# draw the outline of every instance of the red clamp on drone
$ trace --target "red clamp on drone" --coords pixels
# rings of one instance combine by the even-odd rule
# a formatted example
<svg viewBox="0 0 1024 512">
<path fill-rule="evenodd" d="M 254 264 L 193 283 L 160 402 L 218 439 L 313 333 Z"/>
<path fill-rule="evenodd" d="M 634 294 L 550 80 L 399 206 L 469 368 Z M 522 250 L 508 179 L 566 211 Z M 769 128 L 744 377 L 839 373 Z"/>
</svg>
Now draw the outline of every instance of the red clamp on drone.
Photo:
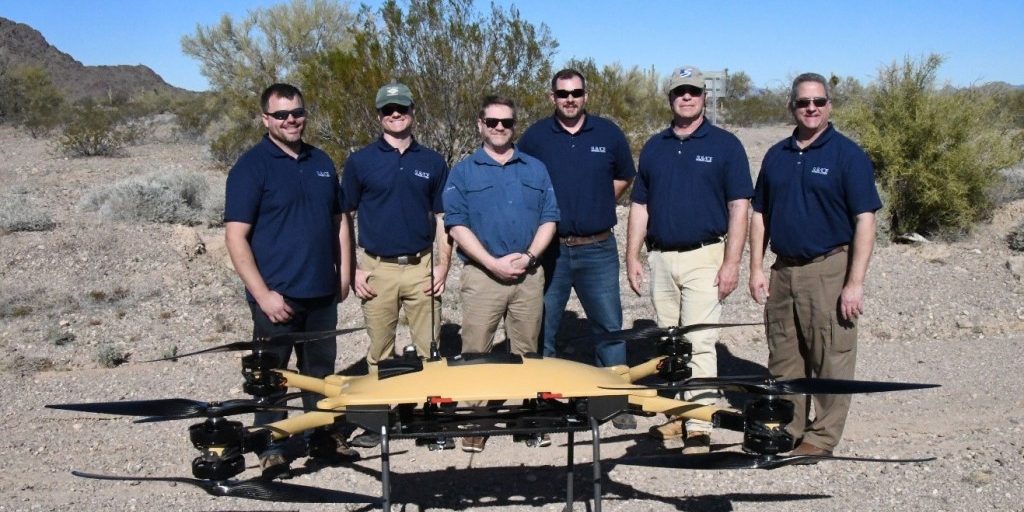
<svg viewBox="0 0 1024 512">
<path fill-rule="evenodd" d="M 537 395 L 538 399 L 544 400 L 555 399 L 561 399 L 563 395 L 559 393 L 545 392 L 539 392 Z"/>
<path fill-rule="evenodd" d="M 452 403 L 455 401 L 450 398 L 438 396 L 428 396 L 428 402 L 434 405 L 438 405 Z"/>
</svg>

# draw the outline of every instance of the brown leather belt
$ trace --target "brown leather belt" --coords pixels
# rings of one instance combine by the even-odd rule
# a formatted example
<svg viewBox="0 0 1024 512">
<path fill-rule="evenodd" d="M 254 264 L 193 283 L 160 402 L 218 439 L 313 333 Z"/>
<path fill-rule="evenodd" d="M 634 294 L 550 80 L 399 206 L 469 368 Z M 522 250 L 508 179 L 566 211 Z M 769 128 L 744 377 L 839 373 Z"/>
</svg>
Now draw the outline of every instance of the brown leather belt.
<svg viewBox="0 0 1024 512">
<path fill-rule="evenodd" d="M 583 236 L 574 236 L 572 235 L 559 238 L 560 243 L 570 247 L 587 245 L 607 240 L 611 235 L 611 230 L 607 230 L 602 232 L 591 235 Z"/>
<path fill-rule="evenodd" d="M 847 251 L 847 245 L 841 245 L 823 254 L 810 258 L 797 258 L 778 255 L 777 260 L 785 265 L 790 266 L 801 266 L 822 261 L 834 255 Z"/>
<path fill-rule="evenodd" d="M 381 257 L 364 250 L 364 253 L 368 256 L 381 262 L 403 265 L 415 265 L 421 262 L 422 258 L 430 254 L 430 249 L 426 249 L 418 253 L 406 255 L 402 255 L 390 257 Z"/>
</svg>

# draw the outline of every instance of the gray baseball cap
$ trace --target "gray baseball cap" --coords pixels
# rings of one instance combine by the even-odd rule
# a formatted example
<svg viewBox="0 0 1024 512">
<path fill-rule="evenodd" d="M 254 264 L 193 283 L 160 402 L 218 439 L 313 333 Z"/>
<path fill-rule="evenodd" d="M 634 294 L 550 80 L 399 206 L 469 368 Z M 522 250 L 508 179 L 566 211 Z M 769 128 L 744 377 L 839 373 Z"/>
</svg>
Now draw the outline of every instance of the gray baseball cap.
<svg viewBox="0 0 1024 512">
<path fill-rule="evenodd" d="M 689 85 L 705 89 L 705 80 L 703 74 L 698 68 L 691 66 L 683 66 L 672 71 L 668 87 L 669 91 L 683 85 Z"/>
<path fill-rule="evenodd" d="M 412 94 L 410 90 L 406 85 L 399 83 L 393 83 L 381 87 L 377 93 L 375 103 L 377 110 L 389 104 L 395 104 L 405 106 L 409 106 L 413 104 Z"/>
</svg>

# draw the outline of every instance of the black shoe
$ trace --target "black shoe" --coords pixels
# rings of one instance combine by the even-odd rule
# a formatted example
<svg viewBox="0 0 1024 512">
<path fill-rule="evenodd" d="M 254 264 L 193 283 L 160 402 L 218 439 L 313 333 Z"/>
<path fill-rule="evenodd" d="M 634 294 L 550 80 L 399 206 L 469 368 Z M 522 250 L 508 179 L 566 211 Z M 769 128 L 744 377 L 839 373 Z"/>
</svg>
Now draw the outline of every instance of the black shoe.
<svg viewBox="0 0 1024 512">
<path fill-rule="evenodd" d="M 529 447 L 546 447 L 551 445 L 551 440 L 549 434 L 543 433 L 545 434 L 537 434 L 531 437 L 524 442 Z"/>
<path fill-rule="evenodd" d="M 631 430 L 636 428 L 637 424 L 635 418 L 632 414 L 621 414 L 612 419 L 612 423 L 615 428 L 622 430 Z"/>
<path fill-rule="evenodd" d="M 372 448 L 378 446 L 381 442 L 381 435 L 373 433 L 365 430 L 363 433 L 349 440 L 348 445 L 363 448 Z"/>
<path fill-rule="evenodd" d="M 360 459 L 359 453 L 348 445 L 343 435 L 337 432 L 317 430 L 309 437 L 307 454 L 310 458 L 322 463 L 329 465 L 335 465 Z"/>
</svg>

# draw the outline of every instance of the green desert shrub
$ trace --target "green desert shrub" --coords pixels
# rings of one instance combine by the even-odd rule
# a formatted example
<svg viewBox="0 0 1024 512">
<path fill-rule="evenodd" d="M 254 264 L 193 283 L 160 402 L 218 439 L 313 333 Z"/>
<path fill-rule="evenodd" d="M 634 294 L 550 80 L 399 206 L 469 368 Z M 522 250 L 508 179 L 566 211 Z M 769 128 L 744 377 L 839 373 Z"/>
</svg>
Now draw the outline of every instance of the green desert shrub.
<svg viewBox="0 0 1024 512">
<path fill-rule="evenodd" d="M 121 365 L 125 363 L 129 360 L 130 354 L 121 348 L 109 343 L 103 343 L 98 348 L 95 357 L 96 362 L 106 368 L 113 368 Z"/>
<path fill-rule="evenodd" d="M 47 231 L 55 227 L 55 223 L 46 210 L 33 204 L 24 194 L 12 193 L 0 193 L 0 232 Z"/>
<path fill-rule="evenodd" d="M 153 131 L 146 119 L 129 117 L 116 108 L 97 105 L 90 102 L 71 108 L 66 122 L 57 139 L 57 148 L 67 156 L 76 157 L 101 156 L 118 156 L 123 154 L 125 148 L 142 142 Z"/>
<path fill-rule="evenodd" d="M 878 181 L 888 197 L 892 231 L 894 235 L 911 232 L 934 236 L 954 236 L 968 232 L 976 222 L 990 218 L 995 206 L 992 191 L 1004 182 L 999 170 L 1020 162 L 1024 155 L 1024 147 L 1011 124 L 992 97 L 974 89 L 939 89 L 935 87 L 936 72 L 942 61 L 940 56 L 932 55 L 920 62 L 909 59 L 882 69 L 877 82 L 870 87 L 865 100 L 836 111 L 836 123 L 853 134 L 874 162 Z"/>
<path fill-rule="evenodd" d="M 98 212 L 105 219 L 133 222 L 141 221 L 176 224 L 193 225 L 218 221 L 207 217 L 214 214 L 207 205 L 219 201 L 214 193 L 211 197 L 210 186 L 205 176 L 197 173 L 173 170 L 169 171 L 157 171 L 95 188 L 87 192 L 78 203 L 81 210 Z"/>
</svg>

